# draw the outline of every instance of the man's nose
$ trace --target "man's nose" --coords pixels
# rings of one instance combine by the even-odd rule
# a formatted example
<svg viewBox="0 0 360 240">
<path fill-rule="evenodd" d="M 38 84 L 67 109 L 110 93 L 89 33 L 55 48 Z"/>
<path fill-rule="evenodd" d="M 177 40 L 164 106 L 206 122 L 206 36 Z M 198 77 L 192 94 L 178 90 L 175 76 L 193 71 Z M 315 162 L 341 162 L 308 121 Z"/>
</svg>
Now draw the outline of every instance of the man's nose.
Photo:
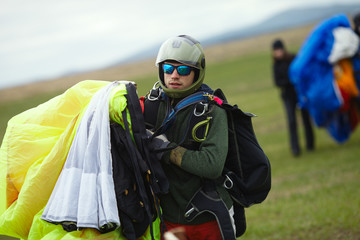
<svg viewBox="0 0 360 240">
<path fill-rule="evenodd" d="M 171 74 L 171 78 L 179 78 L 180 76 L 177 71 L 177 69 L 174 69 L 173 73 Z"/>
</svg>

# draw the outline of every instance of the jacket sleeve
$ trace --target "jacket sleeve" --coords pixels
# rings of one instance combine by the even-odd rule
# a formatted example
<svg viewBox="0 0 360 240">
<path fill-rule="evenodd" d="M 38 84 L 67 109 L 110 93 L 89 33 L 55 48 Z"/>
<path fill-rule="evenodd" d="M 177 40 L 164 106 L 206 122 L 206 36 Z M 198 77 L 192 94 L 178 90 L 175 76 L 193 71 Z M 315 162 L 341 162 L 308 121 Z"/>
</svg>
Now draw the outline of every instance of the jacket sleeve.
<svg viewBox="0 0 360 240">
<path fill-rule="evenodd" d="M 181 163 L 180 167 L 184 170 L 195 175 L 206 178 L 212 179 L 216 179 L 221 175 L 225 162 L 227 154 L 228 148 L 228 133 L 227 116 L 225 110 L 218 107 L 214 107 L 214 110 L 211 114 L 212 120 L 208 134 L 206 139 L 200 145 L 199 150 L 189 150 L 184 148 L 180 150 L 181 158 Z"/>
</svg>

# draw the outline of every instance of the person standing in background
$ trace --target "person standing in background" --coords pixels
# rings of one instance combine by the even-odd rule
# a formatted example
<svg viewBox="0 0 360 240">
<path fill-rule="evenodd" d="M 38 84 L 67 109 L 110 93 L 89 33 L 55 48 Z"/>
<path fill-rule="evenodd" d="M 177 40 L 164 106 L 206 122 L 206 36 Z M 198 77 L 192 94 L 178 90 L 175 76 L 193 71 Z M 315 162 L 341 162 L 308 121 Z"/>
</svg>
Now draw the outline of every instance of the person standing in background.
<svg viewBox="0 0 360 240">
<path fill-rule="evenodd" d="M 290 145 L 292 153 L 295 157 L 300 155 L 301 151 L 299 144 L 297 126 L 296 112 L 297 102 L 297 97 L 296 92 L 294 87 L 290 81 L 288 74 L 288 70 L 291 63 L 295 56 L 287 51 L 283 42 L 281 39 L 275 39 L 272 44 L 273 70 L 273 79 L 276 86 L 280 89 L 281 93 L 281 97 L 283 101 L 285 108 L 287 117 L 287 121 L 290 135 Z M 301 114 L 305 132 L 306 142 L 306 149 L 311 152 L 314 148 L 314 135 L 312 125 L 308 111 L 304 109 L 301 109 Z"/>
</svg>

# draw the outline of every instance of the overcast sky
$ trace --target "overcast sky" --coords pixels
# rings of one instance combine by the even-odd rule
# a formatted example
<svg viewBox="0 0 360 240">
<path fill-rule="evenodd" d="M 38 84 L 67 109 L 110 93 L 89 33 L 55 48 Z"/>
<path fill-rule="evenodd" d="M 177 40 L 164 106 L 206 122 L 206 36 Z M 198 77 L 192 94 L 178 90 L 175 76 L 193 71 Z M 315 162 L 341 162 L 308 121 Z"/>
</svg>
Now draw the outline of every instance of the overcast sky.
<svg viewBox="0 0 360 240">
<path fill-rule="evenodd" d="M 106 66 L 165 40 L 170 37 L 181 34 L 188 34 L 200 40 L 225 31 L 247 26 L 261 21 L 281 11 L 298 6 L 325 5 L 340 3 L 336 0 L 253 0 L 249 1 L 235 0 L 187 0 L 177 1 L 155 0 L 136 0 L 132 1 L 116 0 L 0 0 L 0 88 L 22 84 L 33 80 L 54 77 L 71 71 L 86 70 Z M 355 3 L 359 0 L 342 0 L 341 3 Z"/>
</svg>

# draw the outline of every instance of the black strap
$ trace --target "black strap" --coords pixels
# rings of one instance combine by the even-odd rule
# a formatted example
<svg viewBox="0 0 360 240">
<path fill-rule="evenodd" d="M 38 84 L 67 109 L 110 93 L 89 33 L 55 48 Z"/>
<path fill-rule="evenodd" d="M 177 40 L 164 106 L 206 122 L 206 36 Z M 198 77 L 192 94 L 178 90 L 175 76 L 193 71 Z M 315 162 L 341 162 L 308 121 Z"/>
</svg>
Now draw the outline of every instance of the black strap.
<svg viewBox="0 0 360 240">
<path fill-rule="evenodd" d="M 235 222 L 236 232 L 236 237 L 238 237 L 242 236 L 245 232 L 247 227 L 246 222 L 245 212 L 244 207 L 241 206 L 237 204 L 233 204 L 234 212 L 233 218 Z"/>
<path fill-rule="evenodd" d="M 155 89 L 151 89 L 147 97 L 144 102 L 144 113 L 143 113 L 145 121 L 146 128 L 154 130 L 153 129 L 155 128 L 158 112 L 159 106 L 162 99 L 160 88 L 153 88 Z"/>
<path fill-rule="evenodd" d="M 148 193 L 152 195 L 153 198 L 147 200 L 145 206 L 147 207 L 151 206 L 154 207 L 153 212 L 156 212 L 160 219 L 163 224 L 164 224 L 159 202 L 158 194 L 166 192 L 169 188 L 169 184 L 165 174 L 162 169 L 160 162 L 152 157 L 149 150 L 149 140 L 147 136 L 144 121 L 144 117 L 142 113 L 140 103 L 136 93 L 136 87 L 132 84 L 126 85 L 127 91 L 126 97 L 127 99 L 127 107 L 129 111 L 131 119 L 132 125 L 132 129 L 135 142 L 142 155 L 138 158 L 147 168 L 143 169 L 147 175 L 150 189 Z M 123 111 L 123 115 L 124 123 L 127 122 L 126 113 L 127 112 Z M 150 224 L 150 231 L 153 239 L 152 223 Z M 152 216 L 149 208 L 147 210 L 150 218 Z"/>
<path fill-rule="evenodd" d="M 135 159 L 132 162 L 135 173 L 139 174 L 135 174 L 137 185 L 139 189 L 139 194 L 143 201 L 145 209 L 149 219 L 149 222 L 152 223 L 152 216 L 151 211 L 149 207 L 150 206 L 150 202 L 147 196 L 146 191 L 142 177 L 143 173 L 140 169 L 139 162 L 143 161 L 139 152 L 137 150 L 135 151 L 130 151 L 129 153 L 131 157 L 131 159 Z M 127 143 L 128 146 L 132 144 L 133 144 L 127 120 L 127 116 L 126 109 L 122 112 L 122 116 L 124 120 L 125 132 Z M 153 240 L 154 240 L 152 224 L 150 224 L 150 232 Z"/>
<path fill-rule="evenodd" d="M 195 193 L 193 197 L 190 201 L 186 209 L 185 218 L 189 221 L 193 220 L 195 217 L 204 212 L 208 212 L 214 215 L 217 221 L 222 235 L 222 239 L 227 240 L 236 240 L 234 230 L 232 224 L 231 217 L 227 208 L 225 204 L 221 198 L 216 190 L 216 184 L 212 181 L 205 181 L 202 187 Z"/>
<path fill-rule="evenodd" d="M 119 123 L 110 123 L 111 135 L 111 147 L 114 185 L 115 189 L 117 204 L 123 232 L 124 236 L 128 239 L 134 240 L 144 234 L 150 223 L 145 210 L 141 205 L 143 201 L 140 197 L 139 190 L 137 186 L 135 175 L 142 175 L 134 170 L 132 161 L 136 161 L 136 159 L 131 159 L 129 152 L 137 151 L 135 144 L 129 145 L 126 138 L 126 134 L 124 129 Z"/>
<path fill-rule="evenodd" d="M 136 93 L 136 89 L 134 85 L 128 83 L 127 88 L 128 95 L 127 93 L 126 97 L 128 102 L 128 107 L 130 114 L 135 117 L 131 121 L 135 121 L 132 127 L 135 140 L 137 145 L 141 150 L 143 154 L 143 157 L 151 173 L 150 174 L 153 182 L 152 183 L 153 189 L 155 193 L 162 193 L 167 192 L 169 186 L 168 181 L 165 174 L 162 169 L 160 162 L 154 158 L 156 156 L 151 155 L 149 149 L 149 144 L 150 140 L 147 136 L 144 121 L 144 117 L 141 111 L 141 107 L 138 99 Z"/>
<path fill-rule="evenodd" d="M 142 139 L 141 135 L 146 136 L 146 130 L 141 128 L 141 118 L 143 123 L 143 117 L 141 111 L 135 111 L 136 102 L 132 101 L 135 86 L 131 84 L 126 84 L 128 93 L 126 96 L 127 100 L 127 107 L 129 111 L 131 119 L 133 136 L 138 149 L 142 149 L 144 148 L 143 144 L 141 140 Z M 136 179 L 139 189 L 139 193 L 143 201 L 145 209 L 149 219 L 149 222 L 152 223 L 152 215 L 150 207 L 151 203 L 147 195 L 146 187 L 145 186 L 142 177 L 147 170 L 146 162 L 144 160 L 139 151 L 130 151 L 130 154 L 135 161 L 132 162 L 135 172 L 140 173 L 135 175 Z M 126 138 L 128 145 L 133 144 L 127 119 L 127 114 L 126 109 L 122 112 L 123 120 L 125 128 Z M 153 231 L 152 224 L 150 224 L 150 232 L 153 240 Z M 137 99 L 137 103 L 140 105 L 139 101 Z"/>
</svg>

